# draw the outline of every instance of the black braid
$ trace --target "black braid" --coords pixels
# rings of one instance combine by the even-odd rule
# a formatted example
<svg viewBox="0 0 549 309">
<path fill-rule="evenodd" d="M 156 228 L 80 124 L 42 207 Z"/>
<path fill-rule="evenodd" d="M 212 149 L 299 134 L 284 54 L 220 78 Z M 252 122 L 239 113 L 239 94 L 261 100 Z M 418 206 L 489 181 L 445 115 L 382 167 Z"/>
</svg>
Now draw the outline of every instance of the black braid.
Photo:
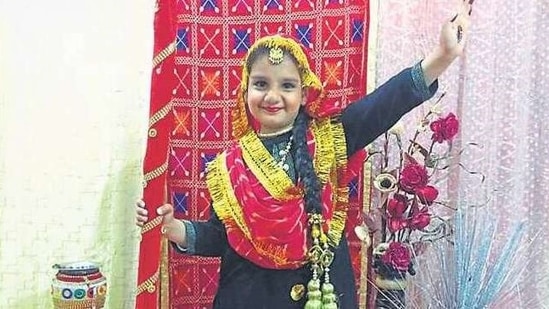
<svg viewBox="0 0 549 309">
<path fill-rule="evenodd" d="M 293 134 L 295 150 L 295 166 L 298 178 L 300 179 L 303 184 L 304 190 L 304 196 L 305 208 L 308 213 L 321 213 L 322 209 L 321 204 L 321 199 L 320 195 L 321 189 L 320 182 L 314 170 L 312 158 L 308 150 L 306 134 L 310 117 L 303 108 L 301 108 L 294 123 Z"/>
</svg>

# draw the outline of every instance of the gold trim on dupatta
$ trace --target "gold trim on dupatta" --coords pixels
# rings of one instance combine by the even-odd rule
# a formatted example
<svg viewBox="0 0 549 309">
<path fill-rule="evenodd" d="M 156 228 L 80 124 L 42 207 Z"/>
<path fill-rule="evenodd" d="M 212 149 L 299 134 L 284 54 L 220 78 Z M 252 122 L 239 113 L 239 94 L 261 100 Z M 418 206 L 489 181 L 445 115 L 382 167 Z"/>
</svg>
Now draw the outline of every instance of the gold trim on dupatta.
<svg viewBox="0 0 549 309">
<path fill-rule="evenodd" d="M 275 160 L 260 140 L 255 132 L 250 131 L 240 139 L 239 144 L 242 150 L 242 154 L 244 161 L 253 173 L 271 196 L 278 200 L 282 201 L 291 200 L 302 196 L 302 191 L 297 189 L 288 175 L 282 168 L 278 167 Z"/>
</svg>

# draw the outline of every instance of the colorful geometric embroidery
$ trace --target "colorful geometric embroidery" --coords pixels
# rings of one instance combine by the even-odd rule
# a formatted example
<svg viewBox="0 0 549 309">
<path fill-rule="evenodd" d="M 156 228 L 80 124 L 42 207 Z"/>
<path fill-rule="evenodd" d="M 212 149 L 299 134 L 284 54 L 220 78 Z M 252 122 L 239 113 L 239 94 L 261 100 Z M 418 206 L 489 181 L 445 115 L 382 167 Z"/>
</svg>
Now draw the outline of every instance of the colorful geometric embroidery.
<svg viewBox="0 0 549 309">
<path fill-rule="evenodd" d="M 190 112 L 187 110 L 179 110 L 173 109 L 174 115 L 174 128 L 172 131 L 172 135 L 179 134 L 177 135 L 182 135 L 190 136 L 190 128 L 191 130 L 190 121 Z"/>
<path fill-rule="evenodd" d="M 179 52 L 183 50 L 188 53 L 190 48 L 189 45 L 188 37 L 188 33 L 189 29 L 187 28 L 181 28 L 177 30 L 176 41 L 176 48 Z"/>
<path fill-rule="evenodd" d="M 354 42 L 361 42 L 363 41 L 364 31 L 364 22 L 365 21 L 356 19 L 352 21 L 352 28 L 351 41 Z"/>
<path fill-rule="evenodd" d="M 232 33 L 233 33 L 234 37 L 233 37 L 235 44 L 235 46 L 232 51 L 232 54 L 242 53 L 246 53 L 249 48 L 251 44 L 250 36 L 251 32 L 250 28 L 242 30 L 233 29 Z"/>
<path fill-rule="evenodd" d="M 350 198 L 354 198 L 358 197 L 359 193 L 359 186 L 358 177 L 356 177 L 350 181 L 348 187 L 349 185 L 349 194 Z"/>
<path fill-rule="evenodd" d="M 189 196 L 188 192 L 176 192 L 178 193 L 174 193 L 172 198 L 173 200 L 174 208 L 175 212 L 177 212 L 186 213 L 188 209 L 187 200 L 188 202 L 188 196 Z"/>
</svg>

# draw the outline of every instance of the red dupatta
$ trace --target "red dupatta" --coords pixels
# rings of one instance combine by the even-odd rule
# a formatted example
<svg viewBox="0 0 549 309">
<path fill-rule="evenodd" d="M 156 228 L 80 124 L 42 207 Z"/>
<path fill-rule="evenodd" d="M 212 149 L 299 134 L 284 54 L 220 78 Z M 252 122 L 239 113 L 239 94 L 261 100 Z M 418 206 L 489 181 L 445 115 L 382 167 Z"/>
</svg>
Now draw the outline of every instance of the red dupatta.
<svg viewBox="0 0 549 309">
<path fill-rule="evenodd" d="M 307 263 L 307 254 L 310 244 L 308 217 L 304 207 L 303 194 L 299 182 L 297 186 L 280 167 L 276 166 L 276 162 L 254 132 L 250 131 L 240 138 L 238 144 L 221 154 L 208 165 L 207 183 L 213 202 L 213 208 L 218 216 L 225 225 L 229 243 L 238 254 L 259 266 L 272 269 L 296 269 Z M 338 123 L 332 123 L 330 119 L 313 121 L 308 132 L 308 145 L 313 158 L 314 167 L 322 185 L 322 194 L 324 229 L 332 246 L 336 246 L 341 238 L 345 223 L 348 204 L 348 189 L 346 183 L 339 184 L 346 166 L 346 149 L 342 126 Z"/>
</svg>

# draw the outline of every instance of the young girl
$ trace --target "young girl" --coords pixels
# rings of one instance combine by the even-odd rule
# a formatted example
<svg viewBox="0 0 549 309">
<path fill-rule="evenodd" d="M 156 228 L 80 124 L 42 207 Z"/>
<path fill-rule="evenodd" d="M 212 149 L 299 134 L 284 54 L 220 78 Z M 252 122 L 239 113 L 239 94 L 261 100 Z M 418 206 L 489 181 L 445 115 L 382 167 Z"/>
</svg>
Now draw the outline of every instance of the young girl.
<svg viewBox="0 0 549 309">
<path fill-rule="evenodd" d="M 208 222 L 174 220 L 172 205 L 167 204 L 158 208 L 158 215 L 163 216 L 162 232 L 182 254 L 221 257 L 220 281 L 213 308 L 357 308 L 355 284 L 348 247 L 344 234 L 348 196 L 347 183 L 347 161 L 395 123 L 406 113 L 434 95 L 437 88 L 436 79 L 463 51 L 471 4 L 464 2 L 458 15 L 443 26 L 438 47 L 418 64 L 399 73 L 369 95 L 341 110 L 324 104 L 322 83 L 310 68 L 306 53 L 295 40 L 281 36 L 270 36 L 259 39 L 248 51 L 242 73 L 242 84 L 233 118 L 233 134 L 238 142 L 207 165 L 207 182 L 214 210 Z M 141 226 L 149 219 L 142 200 L 137 201 L 137 224 Z"/>
</svg>

